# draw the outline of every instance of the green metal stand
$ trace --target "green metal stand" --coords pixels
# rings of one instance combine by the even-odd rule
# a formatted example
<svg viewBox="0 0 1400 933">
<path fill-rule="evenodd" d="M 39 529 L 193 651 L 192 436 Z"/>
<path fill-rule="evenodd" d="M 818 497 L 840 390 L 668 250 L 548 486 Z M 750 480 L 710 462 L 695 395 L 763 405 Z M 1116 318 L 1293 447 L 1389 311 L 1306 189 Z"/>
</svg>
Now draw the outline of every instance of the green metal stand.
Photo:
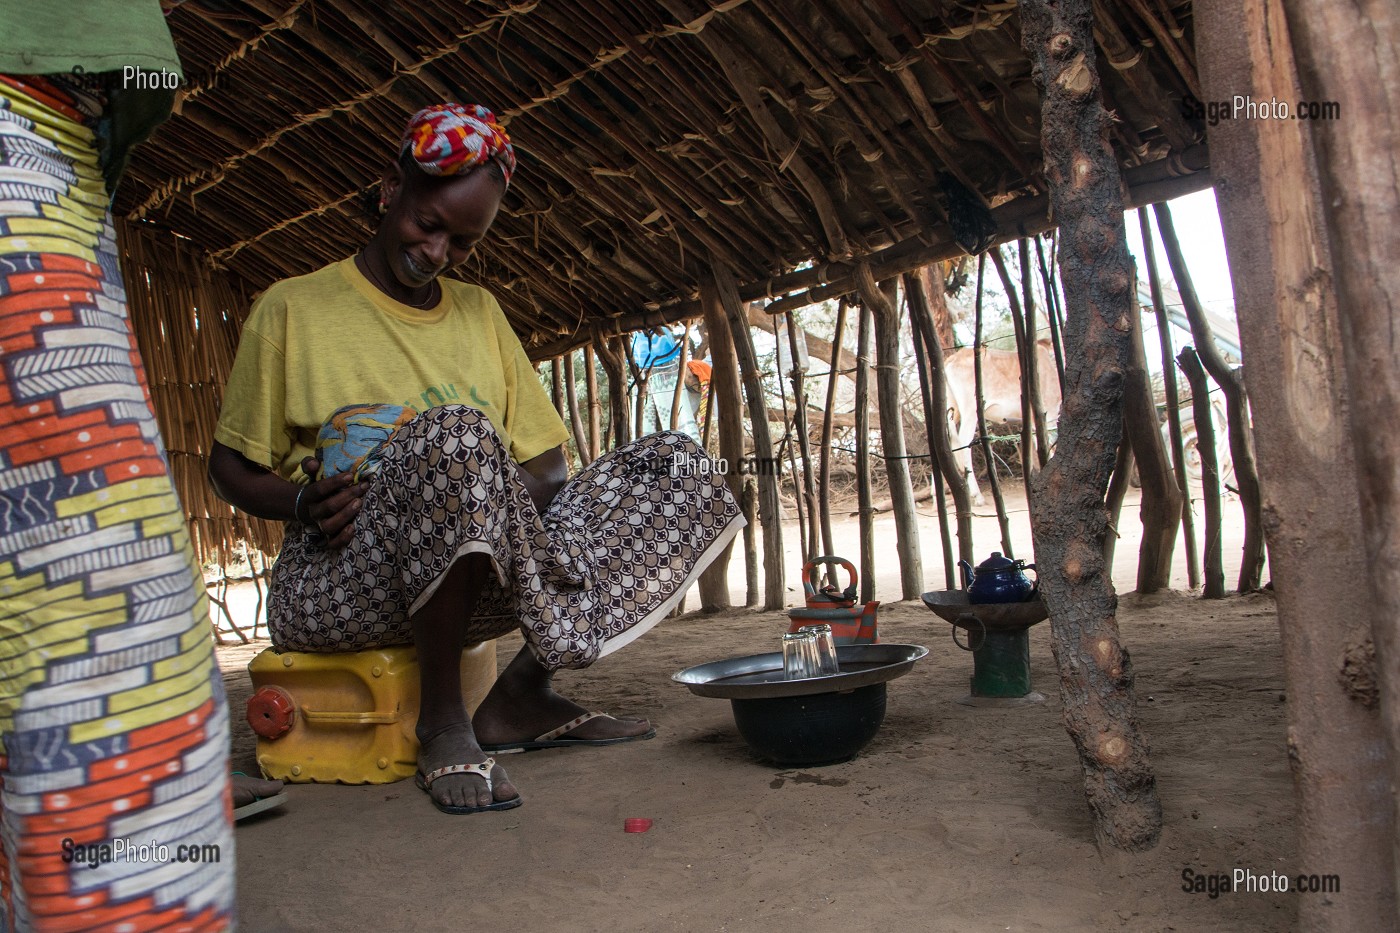
<svg viewBox="0 0 1400 933">
<path fill-rule="evenodd" d="M 1031 693 L 1029 629 L 1025 628 L 1016 631 L 986 631 L 982 645 L 974 650 L 974 670 L 971 680 L 971 692 L 974 697 L 997 698 L 1021 698 Z"/>
</svg>

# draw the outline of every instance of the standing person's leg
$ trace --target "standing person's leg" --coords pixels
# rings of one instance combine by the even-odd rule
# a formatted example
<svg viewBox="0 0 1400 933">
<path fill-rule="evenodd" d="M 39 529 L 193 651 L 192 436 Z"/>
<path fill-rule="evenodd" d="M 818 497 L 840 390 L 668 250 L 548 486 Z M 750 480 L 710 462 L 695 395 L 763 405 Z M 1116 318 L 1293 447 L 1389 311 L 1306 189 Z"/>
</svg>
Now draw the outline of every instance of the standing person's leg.
<svg viewBox="0 0 1400 933">
<path fill-rule="evenodd" d="M 229 808 L 227 705 L 213 655 L 206 596 L 171 482 L 130 327 L 95 145 L 75 100 L 58 87 L 0 76 L 0 417 L 0 808 L 0 929 L 151 929 L 192 922 L 202 929 L 227 929 L 232 919 L 234 850 Z M 203 859 L 179 861 L 176 852 L 192 844 Z"/>
</svg>

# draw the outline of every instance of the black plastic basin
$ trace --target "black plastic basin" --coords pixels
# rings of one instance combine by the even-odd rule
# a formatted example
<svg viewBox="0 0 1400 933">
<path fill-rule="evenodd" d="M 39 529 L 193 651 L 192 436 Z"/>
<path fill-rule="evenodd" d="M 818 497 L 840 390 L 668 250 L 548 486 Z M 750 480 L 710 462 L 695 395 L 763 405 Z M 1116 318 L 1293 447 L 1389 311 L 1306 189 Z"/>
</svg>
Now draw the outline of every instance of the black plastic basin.
<svg viewBox="0 0 1400 933">
<path fill-rule="evenodd" d="M 739 732 L 757 755 L 780 765 L 811 766 L 836 763 L 852 758 L 876 735 L 885 715 L 887 683 L 881 682 L 842 693 L 833 692 L 784 697 L 731 700 L 735 721 Z"/>
</svg>

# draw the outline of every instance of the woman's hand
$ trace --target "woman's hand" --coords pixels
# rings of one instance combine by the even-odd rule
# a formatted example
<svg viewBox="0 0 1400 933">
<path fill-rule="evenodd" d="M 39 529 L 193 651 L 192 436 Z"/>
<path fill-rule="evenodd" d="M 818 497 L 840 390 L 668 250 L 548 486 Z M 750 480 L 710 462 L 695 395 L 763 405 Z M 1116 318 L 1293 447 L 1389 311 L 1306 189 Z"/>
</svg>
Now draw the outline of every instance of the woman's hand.
<svg viewBox="0 0 1400 933">
<path fill-rule="evenodd" d="M 310 483 L 300 489 L 295 507 L 296 518 L 308 527 L 317 529 L 329 539 L 329 547 L 334 550 L 344 546 L 353 538 L 355 520 L 363 504 L 363 497 L 368 488 L 368 483 L 354 483 L 350 471 Z M 302 461 L 302 470 L 308 476 L 316 476 L 320 469 L 320 462 L 309 456 Z"/>
<path fill-rule="evenodd" d="M 326 535 L 332 548 L 344 547 L 353 535 L 354 521 L 362 506 L 362 498 L 369 488 L 367 483 L 354 484 L 350 472 L 300 486 L 284 479 L 266 467 L 249 460 L 237 451 L 216 441 L 210 455 L 209 478 L 217 494 L 238 509 L 260 518 L 277 521 L 295 520 Z M 302 469 L 309 478 L 320 471 L 320 464 L 313 456 L 302 460 Z"/>
</svg>

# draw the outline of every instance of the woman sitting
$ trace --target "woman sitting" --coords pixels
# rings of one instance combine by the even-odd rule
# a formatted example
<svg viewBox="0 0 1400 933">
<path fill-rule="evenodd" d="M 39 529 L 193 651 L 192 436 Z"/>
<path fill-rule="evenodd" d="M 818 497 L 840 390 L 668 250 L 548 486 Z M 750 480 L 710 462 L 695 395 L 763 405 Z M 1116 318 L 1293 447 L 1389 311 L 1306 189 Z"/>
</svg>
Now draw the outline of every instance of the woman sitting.
<svg viewBox="0 0 1400 933">
<path fill-rule="evenodd" d="M 360 253 L 310 274 L 276 283 L 256 303 L 245 326 L 215 436 L 209 475 L 220 496 L 251 515 L 287 522 L 284 545 L 272 575 L 268 620 L 275 645 L 288 650 L 332 652 L 413 643 L 421 669 L 419 785 L 444 812 L 465 813 L 519 806 L 519 792 L 487 753 L 567 745 L 601 745 L 654 736 L 650 723 L 589 713 L 551 689 L 553 670 L 586 667 L 655 625 L 744 523 L 734 500 L 713 470 L 671 470 L 672 462 L 706 456 L 687 436 L 671 432 L 649 436 L 603 456 L 570 481 L 563 446 L 568 434 L 498 303 L 483 289 L 444 277 L 487 235 L 516 166 L 512 146 L 488 109 L 447 104 L 422 110 L 412 118 L 380 186 L 378 228 Z M 323 425 L 347 405 L 400 423 L 373 458 L 378 468 L 322 476 L 314 445 Z M 515 629 L 527 644 L 504 670 L 472 719 L 464 707 L 459 674 L 462 649 Z"/>
</svg>

